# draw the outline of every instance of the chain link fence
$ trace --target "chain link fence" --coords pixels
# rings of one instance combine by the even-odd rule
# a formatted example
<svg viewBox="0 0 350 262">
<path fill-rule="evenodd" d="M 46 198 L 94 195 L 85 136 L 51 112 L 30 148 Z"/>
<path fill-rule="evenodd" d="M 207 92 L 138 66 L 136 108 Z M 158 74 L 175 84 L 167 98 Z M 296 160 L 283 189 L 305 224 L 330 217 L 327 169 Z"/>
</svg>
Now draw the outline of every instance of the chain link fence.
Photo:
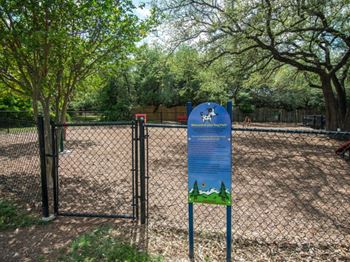
<svg viewBox="0 0 350 262">
<path fill-rule="evenodd" d="M 286 242 L 292 244 L 307 243 L 321 245 L 337 244 L 342 245 L 350 245 L 350 161 L 336 155 L 335 151 L 345 140 L 350 138 L 349 134 L 306 131 L 254 129 L 237 129 L 233 131 L 233 140 L 232 215 L 233 238 L 260 241 L 265 243 Z M 160 227 L 186 231 L 188 214 L 187 207 L 187 129 L 183 127 L 170 128 L 158 127 L 148 127 L 149 207 L 149 223 L 151 227 Z M 226 209 L 222 206 L 196 204 L 194 207 L 195 231 L 210 233 L 220 232 L 224 235 L 226 227 Z"/>
<path fill-rule="evenodd" d="M 4 196 L 8 197 L 9 196 L 31 208 L 39 208 L 41 199 L 40 184 L 40 164 L 39 153 L 38 134 L 36 124 L 33 120 L 21 118 L 14 117 L 6 119 L 6 124 L 2 122 L 1 126 L 6 128 L 0 128 L 0 197 Z"/>
<path fill-rule="evenodd" d="M 10 132 L 10 129 L 24 127 L 32 127 L 33 125 L 33 113 L 29 111 L 6 111 L 0 110 L 0 131 L 5 131 Z"/>
<path fill-rule="evenodd" d="M 63 127 L 65 131 L 63 145 L 58 147 L 58 186 L 59 214 L 66 215 L 105 216 L 126 217 L 132 218 L 134 211 L 134 193 L 133 152 L 134 150 L 133 139 L 134 126 L 130 123 L 110 123 L 69 124 L 56 126 L 56 133 L 59 138 Z"/>
<path fill-rule="evenodd" d="M 233 133 L 232 221 L 234 241 L 257 241 L 261 243 L 287 243 L 293 245 L 305 244 L 318 246 L 339 245 L 350 246 L 350 161 L 335 154 L 336 149 L 350 138 L 350 133 L 321 132 L 279 129 L 234 128 Z M 58 147 L 58 174 L 59 208 L 60 212 L 83 214 L 103 213 L 107 215 L 117 214 L 134 217 L 136 202 L 138 183 L 134 158 L 137 154 L 134 139 L 136 130 L 131 124 L 115 125 L 85 123 L 87 124 L 69 124 L 66 128 L 65 141 L 62 148 Z M 146 143 L 148 218 L 149 227 L 158 230 L 182 232 L 185 240 L 188 225 L 187 145 L 187 126 L 177 126 L 146 124 Z M 13 194 L 17 198 L 31 205 L 40 204 L 40 171 L 38 137 L 35 123 L 26 121 L 24 128 L 13 127 L 0 130 L 0 186 L 1 192 Z M 219 237 L 219 243 L 224 243 L 226 224 L 226 208 L 222 206 L 195 204 L 194 211 L 196 233 Z M 55 130 L 59 133 L 66 125 L 57 125 Z"/>
</svg>

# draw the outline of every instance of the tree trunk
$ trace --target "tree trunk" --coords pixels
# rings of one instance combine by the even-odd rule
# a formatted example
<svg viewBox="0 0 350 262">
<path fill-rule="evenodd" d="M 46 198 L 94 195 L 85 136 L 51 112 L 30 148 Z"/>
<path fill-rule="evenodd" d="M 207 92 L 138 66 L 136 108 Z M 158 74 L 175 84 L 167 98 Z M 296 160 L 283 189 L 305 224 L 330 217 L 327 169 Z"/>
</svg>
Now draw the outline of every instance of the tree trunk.
<svg viewBox="0 0 350 262">
<path fill-rule="evenodd" d="M 326 125 L 326 129 L 329 130 L 337 130 L 337 129 L 342 127 L 343 121 L 346 119 L 342 119 L 340 109 L 337 101 L 333 92 L 330 76 L 321 76 L 320 79 L 322 84 L 322 88 L 325 101 L 325 105 Z"/>
<path fill-rule="evenodd" d="M 51 135 L 50 114 L 50 100 L 48 99 L 43 100 L 45 101 L 41 101 L 42 106 L 43 110 L 44 125 L 45 143 L 45 150 L 47 155 L 52 155 L 52 146 Z M 46 169 L 48 188 L 52 188 L 53 184 L 52 171 L 52 166 L 53 164 L 52 157 L 46 157 Z"/>
<path fill-rule="evenodd" d="M 346 131 L 350 131 L 350 109 L 348 106 L 347 113 L 345 118 L 344 129 Z"/>
<path fill-rule="evenodd" d="M 63 98 L 63 103 L 62 107 L 59 107 L 59 103 L 57 101 L 56 104 L 56 109 L 55 107 L 56 114 L 55 119 L 56 123 L 64 124 L 66 121 L 66 117 L 68 106 L 69 98 L 69 94 L 66 94 Z M 65 134 L 64 133 L 64 127 L 60 127 L 62 128 L 58 128 L 56 132 L 56 137 L 58 145 L 63 145 L 64 141 L 63 142 Z"/>
</svg>

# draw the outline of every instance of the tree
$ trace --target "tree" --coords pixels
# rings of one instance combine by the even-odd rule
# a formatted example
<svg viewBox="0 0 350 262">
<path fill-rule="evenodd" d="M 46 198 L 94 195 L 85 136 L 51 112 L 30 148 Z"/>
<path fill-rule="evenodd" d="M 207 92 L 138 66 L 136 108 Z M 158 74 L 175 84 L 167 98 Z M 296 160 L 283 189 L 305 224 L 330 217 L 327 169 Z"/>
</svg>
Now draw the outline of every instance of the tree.
<svg viewBox="0 0 350 262">
<path fill-rule="evenodd" d="M 162 102 L 163 77 L 167 70 L 165 63 L 165 58 L 163 52 L 157 47 L 151 48 L 146 45 L 141 47 L 136 54 L 134 61 L 135 65 L 135 86 L 137 97 L 136 103 L 139 105 L 152 105 L 157 108 Z"/>
<path fill-rule="evenodd" d="M 278 109 L 294 110 L 297 109 L 314 109 L 321 113 L 324 112 L 324 101 L 321 90 L 317 89 L 310 89 L 307 82 L 302 73 L 290 66 L 283 66 L 273 73 L 267 79 L 264 74 L 265 73 L 257 72 L 251 75 L 247 81 L 244 81 L 244 91 L 249 93 L 252 98 L 252 103 L 257 107 L 266 107 Z"/>
<path fill-rule="evenodd" d="M 322 0 L 318 1 L 310 0 L 269 0 L 257 1 L 234 0 L 228 1 L 186 0 L 169 0 L 165 5 L 165 9 L 171 19 L 181 30 L 174 32 L 178 37 L 178 41 L 195 41 L 205 48 L 212 50 L 215 55 L 208 60 L 213 61 L 223 56 L 232 57 L 244 57 L 242 66 L 253 72 L 261 70 L 273 63 L 275 69 L 285 65 L 289 65 L 305 73 L 310 87 L 322 90 L 324 99 L 327 124 L 327 128 L 333 130 L 340 128 L 350 130 L 350 107 L 346 97 L 349 89 L 346 85 L 349 77 L 350 57 L 350 22 L 348 18 L 350 14 L 350 6 L 348 0 Z"/>
<path fill-rule="evenodd" d="M 249 92 L 245 92 L 243 91 L 241 92 L 240 92 L 237 98 L 236 103 L 240 110 L 243 114 L 248 114 L 248 115 L 254 112 L 255 108 L 255 107 L 253 104 L 253 100 Z"/>
<path fill-rule="evenodd" d="M 226 188 L 224 182 L 221 182 L 221 185 L 219 195 L 223 202 L 224 201 L 227 199 L 227 195 Z"/>
<path fill-rule="evenodd" d="M 99 99 L 99 108 L 103 113 L 104 119 L 110 121 L 127 120 L 131 120 L 131 110 L 133 102 L 132 93 L 133 85 L 131 76 L 128 71 L 121 70 L 114 75 L 109 77 L 107 84 L 100 90 Z"/>
<path fill-rule="evenodd" d="M 32 99 L 33 110 L 35 118 L 41 110 L 45 121 L 46 152 L 51 152 L 50 139 L 50 128 L 49 124 L 50 114 L 54 115 L 57 122 L 65 122 L 66 113 L 69 101 L 74 91 L 79 83 L 98 69 L 116 60 L 124 58 L 133 47 L 134 43 L 144 36 L 150 23 L 140 21 L 133 13 L 134 6 L 131 1 L 101 0 L 92 1 L 88 0 L 75 1 L 71 0 L 43 1 L 19 0 L 0 0 L 0 81 L 13 91 Z"/>
<path fill-rule="evenodd" d="M 101 73 L 90 75 L 90 76 L 80 82 L 80 83 L 74 91 L 70 100 L 68 110 L 81 111 L 85 110 L 89 110 L 93 111 L 98 110 L 98 100 L 99 94 L 101 87 L 105 85 L 106 81 L 105 77 L 102 77 Z"/>
<path fill-rule="evenodd" d="M 9 111 L 30 111 L 31 107 L 30 99 L 21 96 L 8 89 L 5 88 L 0 85 L 0 110 Z"/>
<path fill-rule="evenodd" d="M 15 93 L 10 90 L 5 88 L 0 84 L 0 123 L 1 122 L 5 121 L 4 123 L 10 121 L 12 127 L 18 126 L 29 125 L 33 123 L 32 119 L 31 104 L 30 99 L 21 96 Z M 6 112 L 1 112 L 2 111 L 8 111 Z"/>
<path fill-rule="evenodd" d="M 194 49 L 187 46 L 180 47 L 176 52 L 169 54 L 163 51 L 158 46 L 152 47 L 145 45 L 139 49 L 134 59 L 135 69 L 135 86 L 137 98 L 137 104 L 142 105 L 154 105 L 156 110 L 159 105 L 173 106 L 186 103 L 188 101 L 196 101 L 197 97 L 197 92 L 200 86 L 199 71 L 198 65 L 199 61 L 198 52 Z"/>
<path fill-rule="evenodd" d="M 217 101 L 221 103 L 226 103 L 229 99 L 233 99 L 235 104 L 237 103 L 237 98 L 239 93 L 243 86 L 242 84 L 245 77 L 243 72 L 238 69 L 237 65 L 228 60 L 224 57 L 212 62 L 209 66 L 206 66 L 200 70 L 200 77 L 201 85 L 199 90 L 197 94 L 198 100 L 203 101 Z M 204 60 L 204 66 L 205 64 L 205 58 L 201 58 Z"/>
<path fill-rule="evenodd" d="M 132 12 L 134 7 L 130 1 L 115 1 L 111 0 L 91 1 L 36 1 L 2 0 L 0 6 L 0 81 L 16 92 L 31 97 L 35 117 L 41 109 L 47 123 L 52 109 L 57 121 L 64 122 L 69 100 L 77 85 L 98 68 L 116 59 L 120 59 L 126 55 L 132 47 L 134 42 L 140 39 L 145 33 L 147 28 L 146 24 L 140 22 Z"/>
<path fill-rule="evenodd" d="M 182 45 L 176 51 L 169 59 L 168 63 L 170 68 L 170 74 L 172 74 L 175 82 L 173 87 L 179 95 L 179 104 L 184 104 L 188 101 L 192 101 L 195 103 L 199 103 L 197 96 L 201 84 L 199 76 L 200 67 L 199 66 L 200 60 L 198 51 L 188 46 Z"/>
<path fill-rule="evenodd" d="M 305 77 L 305 73 L 303 73 L 290 66 L 282 66 L 273 76 L 273 78 L 270 84 L 276 97 L 275 101 L 283 108 L 289 110 L 293 110 L 301 108 L 304 109 L 316 109 L 320 112 L 325 112 L 324 103 L 324 99 L 322 95 L 322 90 L 314 88 L 310 88 L 308 82 Z M 309 78 L 313 76 L 307 76 Z"/>
<path fill-rule="evenodd" d="M 194 183 L 193 187 L 193 191 L 191 192 L 191 196 L 196 200 L 199 195 L 200 195 L 198 186 L 197 179 Z"/>
</svg>

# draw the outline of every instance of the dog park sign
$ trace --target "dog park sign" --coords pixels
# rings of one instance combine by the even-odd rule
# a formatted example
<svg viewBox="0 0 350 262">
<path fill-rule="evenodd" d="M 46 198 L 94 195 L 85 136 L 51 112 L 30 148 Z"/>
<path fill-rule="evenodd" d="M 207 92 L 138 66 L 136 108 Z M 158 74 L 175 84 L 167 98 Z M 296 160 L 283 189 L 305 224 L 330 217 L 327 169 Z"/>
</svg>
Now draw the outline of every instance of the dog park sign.
<svg viewBox="0 0 350 262">
<path fill-rule="evenodd" d="M 227 261 L 231 261 L 231 187 L 232 163 L 231 117 L 223 106 L 215 103 L 206 102 L 199 105 L 192 110 L 188 118 L 188 129 L 187 133 L 188 147 L 188 192 L 189 214 L 189 231 L 190 257 L 192 260 L 194 256 L 193 245 L 194 247 L 193 216 L 193 203 L 198 203 L 222 205 L 227 205 Z"/>
</svg>

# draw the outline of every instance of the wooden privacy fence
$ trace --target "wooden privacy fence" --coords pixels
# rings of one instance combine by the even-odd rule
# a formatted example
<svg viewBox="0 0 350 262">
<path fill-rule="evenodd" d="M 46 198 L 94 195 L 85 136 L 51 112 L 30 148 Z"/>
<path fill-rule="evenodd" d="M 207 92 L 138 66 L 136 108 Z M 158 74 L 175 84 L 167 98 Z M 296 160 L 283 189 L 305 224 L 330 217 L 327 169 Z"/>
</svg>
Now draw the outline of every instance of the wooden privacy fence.
<svg viewBox="0 0 350 262">
<path fill-rule="evenodd" d="M 311 115 L 321 115 L 320 111 L 312 110 L 300 109 L 289 111 L 282 109 L 262 108 L 258 108 L 253 112 L 249 114 L 244 113 L 240 111 L 240 110 L 237 106 L 233 111 L 234 118 L 234 122 L 243 122 L 246 116 L 249 116 L 253 122 L 274 122 L 297 123 L 303 123 L 304 116 Z M 163 106 L 155 107 L 157 106 L 145 106 L 132 109 L 132 114 L 141 113 L 147 114 L 147 119 L 151 121 L 159 122 L 170 121 L 178 122 L 178 119 L 186 115 L 186 106 L 180 106 L 172 107 L 168 108 Z"/>
<path fill-rule="evenodd" d="M 234 108 L 233 115 L 235 116 L 234 121 L 240 122 L 244 121 L 245 117 L 248 116 L 255 122 L 274 122 L 297 123 L 302 123 L 305 116 L 310 115 L 321 115 L 320 111 L 313 110 L 299 109 L 288 111 L 284 109 L 262 108 L 257 108 L 253 113 L 247 114 L 241 112 L 238 108 Z"/>
<path fill-rule="evenodd" d="M 177 122 L 179 118 L 181 118 L 186 115 L 186 107 L 184 106 L 180 106 L 172 107 L 168 108 L 163 106 L 159 106 L 158 108 L 155 106 L 145 106 L 143 107 L 138 107 L 132 110 L 133 115 L 134 114 L 141 113 L 147 114 L 147 119 L 151 121 L 158 122 L 162 122 L 173 121 Z"/>
</svg>

